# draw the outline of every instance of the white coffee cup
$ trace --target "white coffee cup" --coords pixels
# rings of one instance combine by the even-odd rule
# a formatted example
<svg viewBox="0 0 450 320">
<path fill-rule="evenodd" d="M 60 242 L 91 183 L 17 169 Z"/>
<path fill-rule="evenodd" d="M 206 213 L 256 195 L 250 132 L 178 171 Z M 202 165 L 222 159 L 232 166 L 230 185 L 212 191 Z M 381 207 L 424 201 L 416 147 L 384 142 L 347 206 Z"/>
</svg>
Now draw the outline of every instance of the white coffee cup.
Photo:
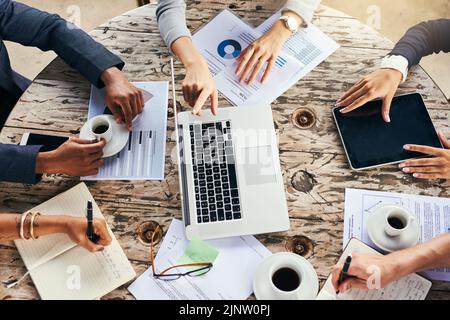
<svg viewBox="0 0 450 320">
<path fill-rule="evenodd" d="M 255 274 L 253 285 L 255 294 L 257 299 L 268 300 L 310 300 L 315 299 L 318 291 L 318 278 L 313 266 L 307 260 L 300 256 L 292 253 L 278 253 L 266 258 L 261 264 Z M 284 282 L 276 281 L 277 279 L 294 280 L 293 282 L 285 281 Z M 280 275 L 286 275 L 286 268 L 288 271 L 287 277 L 280 277 Z M 277 273 L 278 278 L 274 277 Z M 283 283 L 286 285 L 281 285 Z"/>
<path fill-rule="evenodd" d="M 395 207 L 389 211 L 386 215 L 385 226 L 385 230 L 386 234 L 392 237 L 396 237 L 400 235 L 407 230 L 411 223 L 415 218 L 406 209 L 399 207 Z"/>
<path fill-rule="evenodd" d="M 90 134 L 98 140 L 104 139 L 107 144 L 112 138 L 112 124 L 108 117 L 103 115 L 100 115 L 93 118 L 89 121 L 89 126 Z"/>
</svg>

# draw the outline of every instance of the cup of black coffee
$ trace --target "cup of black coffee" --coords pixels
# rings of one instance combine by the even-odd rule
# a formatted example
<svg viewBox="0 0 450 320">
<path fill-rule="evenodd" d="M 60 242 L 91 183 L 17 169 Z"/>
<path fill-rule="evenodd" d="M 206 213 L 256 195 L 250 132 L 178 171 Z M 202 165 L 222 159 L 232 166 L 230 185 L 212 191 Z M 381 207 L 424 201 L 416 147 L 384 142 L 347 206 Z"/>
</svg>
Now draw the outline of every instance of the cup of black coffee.
<svg viewBox="0 0 450 320">
<path fill-rule="evenodd" d="M 301 280 L 301 275 L 294 269 L 288 266 L 286 267 L 282 267 L 275 271 L 272 276 L 272 282 L 275 287 L 280 290 L 284 292 L 290 292 L 296 290 L 300 286 Z"/>
<path fill-rule="evenodd" d="M 103 115 L 101 115 L 91 119 L 89 123 L 89 128 L 91 132 L 91 135 L 95 137 L 98 140 L 104 139 L 107 143 L 111 140 L 112 136 L 112 125 L 110 121 L 107 116 Z"/>
<path fill-rule="evenodd" d="M 400 207 L 395 207 L 387 213 L 386 218 L 385 227 L 385 231 L 388 235 L 392 237 L 396 237 L 400 235 L 405 231 L 406 231 L 409 226 L 411 222 L 414 218 L 407 210 Z"/>
</svg>

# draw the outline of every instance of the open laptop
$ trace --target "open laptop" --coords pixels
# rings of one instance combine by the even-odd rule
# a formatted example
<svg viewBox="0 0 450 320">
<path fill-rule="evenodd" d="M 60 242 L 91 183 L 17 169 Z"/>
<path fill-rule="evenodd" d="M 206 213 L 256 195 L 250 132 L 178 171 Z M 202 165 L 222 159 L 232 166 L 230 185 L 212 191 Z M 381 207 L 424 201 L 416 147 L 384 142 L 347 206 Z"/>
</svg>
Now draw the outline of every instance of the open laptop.
<svg viewBox="0 0 450 320">
<path fill-rule="evenodd" d="M 211 239 L 245 235 L 284 231 L 288 230 L 290 225 L 279 159 L 277 143 L 270 105 L 221 108 L 217 116 L 213 116 L 210 111 L 204 111 L 201 117 L 195 116 L 190 112 L 177 113 L 173 62 L 171 60 L 173 99 L 177 140 L 177 157 L 179 169 L 183 218 L 185 225 L 187 238 L 191 239 L 196 236 L 202 239 Z"/>
</svg>

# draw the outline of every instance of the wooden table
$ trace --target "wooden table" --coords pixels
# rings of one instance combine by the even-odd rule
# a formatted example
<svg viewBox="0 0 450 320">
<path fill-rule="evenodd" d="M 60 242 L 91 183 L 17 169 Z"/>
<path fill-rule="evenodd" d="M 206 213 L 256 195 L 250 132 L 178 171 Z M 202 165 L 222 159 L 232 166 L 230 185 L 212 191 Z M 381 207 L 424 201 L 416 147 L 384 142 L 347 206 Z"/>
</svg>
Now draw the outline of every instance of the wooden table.
<svg viewBox="0 0 450 320">
<path fill-rule="evenodd" d="M 359 188 L 448 197 L 450 184 L 445 181 L 419 181 L 400 172 L 396 166 L 356 173 L 350 170 L 331 115 L 331 108 L 340 95 L 358 79 L 376 68 L 379 61 L 394 46 L 391 42 L 366 25 L 347 15 L 322 5 L 314 17 L 314 24 L 342 45 L 339 50 L 273 103 L 274 122 L 279 139 L 280 156 L 291 222 L 291 231 L 281 233 L 257 236 L 272 252 L 291 251 L 305 256 L 315 267 L 322 284 L 342 252 L 344 193 L 345 188 Z M 166 179 L 160 182 L 143 181 L 139 182 L 115 181 L 88 182 L 88 186 L 139 276 L 149 265 L 149 248 L 142 244 L 136 231 L 143 223 L 152 222 L 159 224 L 165 231 L 173 218 L 181 218 L 180 200 L 177 169 L 169 157 L 174 147 L 172 100 L 169 103 L 169 120 L 167 146 Z M 16 106 L 0 136 L 1 143 L 18 143 L 24 132 L 77 135 L 86 118 L 90 84 L 57 58 L 37 78 Z M 160 36 L 155 16 L 155 5 L 151 4 L 124 14 L 95 29 L 91 34 L 126 61 L 125 73 L 134 81 L 168 80 L 170 76 L 169 53 Z M 41 182 L 34 186 L 0 183 L 0 211 L 22 212 L 74 186 L 80 180 L 58 175 L 45 176 Z M 276 1 L 217 1 L 188 1 L 187 17 L 190 29 L 195 30 L 222 9 L 231 9 L 247 22 L 256 26 L 277 10 Z M 408 81 L 401 87 L 400 92 L 418 91 L 423 95 L 435 125 L 450 137 L 450 107 L 441 91 L 421 67 L 415 67 Z M 19 279 L 26 271 L 14 244 L 2 244 L 0 248 L 0 280 Z M 14 299 L 33 299 L 39 297 L 29 277 L 23 284 L 9 291 Z M 429 298 L 438 299 L 450 299 L 450 285 L 435 282 Z M 124 286 L 107 295 L 104 299 L 133 298 Z M 176 63 L 176 80 L 180 85 L 184 74 L 182 66 Z M 179 108 L 186 109 L 181 92 L 178 93 Z M 307 120 L 304 128 L 293 124 L 300 119 Z"/>
</svg>

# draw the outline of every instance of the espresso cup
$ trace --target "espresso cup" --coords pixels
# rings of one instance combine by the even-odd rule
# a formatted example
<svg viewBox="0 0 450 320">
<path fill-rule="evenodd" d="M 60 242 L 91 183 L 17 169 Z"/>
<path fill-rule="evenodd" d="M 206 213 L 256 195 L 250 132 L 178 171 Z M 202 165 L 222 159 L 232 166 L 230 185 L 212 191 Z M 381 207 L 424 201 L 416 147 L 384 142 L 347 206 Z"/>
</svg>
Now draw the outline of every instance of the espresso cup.
<svg viewBox="0 0 450 320">
<path fill-rule="evenodd" d="M 392 237 L 396 237 L 402 234 L 406 230 L 407 230 L 414 218 L 408 211 L 400 207 L 397 207 L 392 209 L 387 213 L 386 217 L 385 226 L 385 230 L 386 234 Z"/>
<path fill-rule="evenodd" d="M 303 276 L 303 272 L 302 268 L 295 264 L 291 262 L 285 262 L 272 266 L 271 275 L 271 285 L 272 289 L 279 298 L 286 299 L 296 299 L 298 294 L 297 290 L 298 291 L 301 286 Z"/>
<path fill-rule="evenodd" d="M 89 125 L 90 134 L 96 138 L 98 140 L 104 139 L 107 144 L 112 138 L 112 124 L 108 117 L 103 115 L 102 115 L 94 117 L 90 120 Z"/>
<path fill-rule="evenodd" d="M 264 300 L 311 300 L 316 298 L 319 287 L 318 278 L 314 268 L 308 260 L 294 253 L 280 252 L 265 258 L 257 269 L 254 276 L 253 283 L 254 292 L 257 299 Z"/>
</svg>

